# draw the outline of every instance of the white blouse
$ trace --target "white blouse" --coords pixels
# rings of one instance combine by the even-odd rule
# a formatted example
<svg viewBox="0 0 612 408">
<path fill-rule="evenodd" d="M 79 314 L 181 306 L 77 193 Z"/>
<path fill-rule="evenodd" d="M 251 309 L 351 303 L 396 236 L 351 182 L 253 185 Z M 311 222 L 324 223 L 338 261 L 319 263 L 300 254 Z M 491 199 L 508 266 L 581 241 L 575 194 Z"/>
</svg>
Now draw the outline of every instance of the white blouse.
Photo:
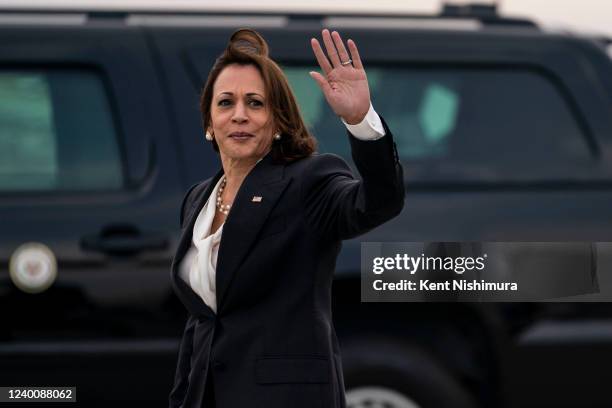
<svg viewBox="0 0 612 408">
<path fill-rule="evenodd" d="M 179 266 L 179 275 L 202 299 L 216 314 L 217 309 L 216 294 L 216 269 L 219 246 L 221 239 L 224 223 L 211 236 L 210 232 L 216 209 L 215 201 L 222 178 L 220 178 L 198 216 L 195 222 L 193 230 L 192 243 L 188 251 Z"/>
<path fill-rule="evenodd" d="M 192 243 L 188 251 L 179 265 L 179 275 L 202 299 L 216 314 L 217 310 L 216 285 L 216 269 L 219 246 L 222 234 L 223 223 L 214 234 L 210 235 L 210 231 L 216 210 L 216 197 L 222 178 L 221 176 L 195 221 L 192 238 Z M 350 125 L 343 120 L 342 121 L 354 137 L 363 140 L 375 140 L 385 135 L 385 131 L 379 116 L 370 104 L 370 109 L 362 122 L 355 125 Z"/>
</svg>

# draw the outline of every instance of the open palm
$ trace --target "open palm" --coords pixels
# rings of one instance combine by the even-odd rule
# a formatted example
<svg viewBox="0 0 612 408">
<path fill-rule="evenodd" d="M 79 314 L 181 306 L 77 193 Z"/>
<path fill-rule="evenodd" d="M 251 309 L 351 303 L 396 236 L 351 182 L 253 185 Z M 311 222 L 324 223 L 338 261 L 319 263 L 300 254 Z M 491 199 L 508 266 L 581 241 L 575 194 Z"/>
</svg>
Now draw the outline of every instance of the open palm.
<svg viewBox="0 0 612 408">
<path fill-rule="evenodd" d="M 347 43 L 350 51 L 350 57 L 338 32 L 334 31 L 331 35 L 328 29 L 323 29 L 322 36 L 327 52 L 326 56 L 318 40 L 313 38 L 311 44 L 316 58 L 324 74 L 313 72 L 309 73 L 320 87 L 327 101 L 334 112 L 348 123 L 353 124 L 361 122 L 369 110 L 370 102 L 370 96 L 366 73 L 364 69 L 355 43 L 349 39 Z"/>
</svg>

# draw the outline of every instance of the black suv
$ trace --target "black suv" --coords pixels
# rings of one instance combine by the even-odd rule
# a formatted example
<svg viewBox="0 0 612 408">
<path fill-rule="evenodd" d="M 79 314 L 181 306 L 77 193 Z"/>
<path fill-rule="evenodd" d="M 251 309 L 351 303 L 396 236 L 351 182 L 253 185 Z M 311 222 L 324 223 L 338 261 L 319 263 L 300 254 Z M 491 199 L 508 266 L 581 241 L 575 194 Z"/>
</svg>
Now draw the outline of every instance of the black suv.
<svg viewBox="0 0 612 408">
<path fill-rule="evenodd" d="M 605 49 L 605 41 L 544 32 L 527 20 L 500 18 L 491 7 L 447 8 L 438 16 L 403 16 L 179 12 L 175 13 L 71 10 L 3 11 L 0 24 L 0 386 L 50 385 L 77 386 L 77 400 L 84 406 L 132 403 L 164 405 L 170 389 L 186 312 L 171 291 L 169 269 L 179 232 L 179 205 L 189 186 L 212 175 L 219 166 L 218 156 L 204 140 L 198 105 L 200 89 L 212 64 L 235 29 L 246 25 L 262 32 L 290 80 L 306 120 L 319 140 L 320 150 L 339 154 L 350 160 L 342 126 L 307 73 L 316 67 L 308 40 L 328 26 L 355 40 L 366 65 L 374 106 L 393 130 L 405 172 L 407 200 L 401 216 L 357 240 L 346 242 L 338 261 L 334 295 L 334 319 L 342 348 L 349 407 L 386 406 L 396 408 L 590 406 L 609 406 L 612 402 L 605 377 L 612 360 L 612 307 L 605 303 L 360 303 L 360 242 L 371 241 L 598 241 L 599 285 L 606 286 L 612 248 L 612 200 L 612 63 Z"/>
</svg>

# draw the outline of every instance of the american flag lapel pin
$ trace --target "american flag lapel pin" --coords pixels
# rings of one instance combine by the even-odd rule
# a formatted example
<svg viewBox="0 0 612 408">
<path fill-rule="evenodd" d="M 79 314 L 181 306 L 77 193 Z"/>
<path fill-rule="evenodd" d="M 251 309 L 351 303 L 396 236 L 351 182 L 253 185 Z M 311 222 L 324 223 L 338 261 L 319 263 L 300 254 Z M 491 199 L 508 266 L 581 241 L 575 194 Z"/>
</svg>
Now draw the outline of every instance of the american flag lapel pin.
<svg viewBox="0 0 612 408">
<path fill-rule="evenodd" d="M 257 203 L 262 202 L 262 197 L 260 196 L 253 196 L 252 200 L 250 201 L 255 202 Z"/>
</svg>

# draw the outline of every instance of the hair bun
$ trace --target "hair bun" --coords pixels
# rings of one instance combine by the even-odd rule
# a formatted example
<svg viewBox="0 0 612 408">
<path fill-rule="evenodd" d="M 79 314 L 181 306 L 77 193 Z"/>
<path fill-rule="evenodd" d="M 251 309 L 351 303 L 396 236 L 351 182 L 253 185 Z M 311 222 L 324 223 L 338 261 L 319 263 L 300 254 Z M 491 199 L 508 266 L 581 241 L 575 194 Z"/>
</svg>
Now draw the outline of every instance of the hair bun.
<svg viewBox="0 0 612 408">
<path fill-rule="evenodd" d="M 234 32 L 231 37 L 228 46 L 228 51 L 237 51 L 240 53 L 244 53 L 252 55 L 256 55 L 264 57 L 268 57 L 268 45 L 261 35 L 254 30 L 247 28 L 243 28 Z"/>
</svg>

